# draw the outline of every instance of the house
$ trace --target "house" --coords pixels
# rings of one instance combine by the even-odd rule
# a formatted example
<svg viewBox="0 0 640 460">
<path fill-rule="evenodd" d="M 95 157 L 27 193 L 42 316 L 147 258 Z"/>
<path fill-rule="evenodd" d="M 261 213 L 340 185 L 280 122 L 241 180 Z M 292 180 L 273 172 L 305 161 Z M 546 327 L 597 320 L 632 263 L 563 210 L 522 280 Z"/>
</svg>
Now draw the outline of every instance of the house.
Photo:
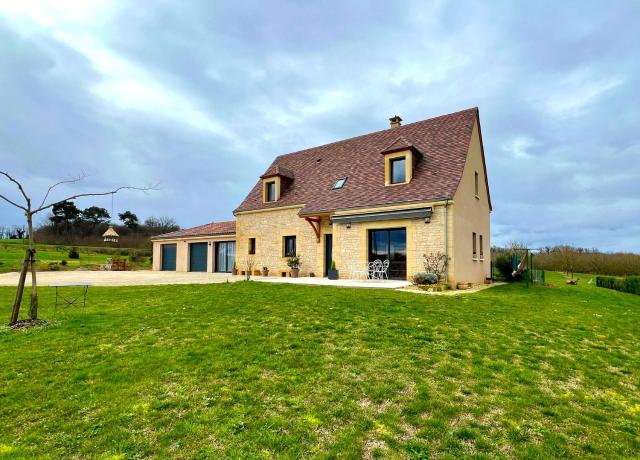
<svg viewBox="0 0 640 460">
<path fill-rule="evenodd" d="M 478 108 L 474 108 L 402 126 L 400 116 L 391 117 L 388 129 L 276 157 L 235 211 L 235 221 L 214 223 L 153 237 L 153 270 L 232 272 L 234 268 L 245 271 L 247 260 L 255 263 L 254 269 L 269 267 L 269 276 L 288 276 L 287 258 L 295 255 L 302 259 L 301 276 L 325 276 L 333 260 L 342 278 L 357 277 L 371 260 L 390 260 L 389 277 L 408 280 L 414 273 L 424 271 L 423 255 L 440 252 L 447 256 L 446 278 L 451 285 L 460 282 L 481 283 L 490 275 L 490 219 L 491 205 Z"/>
</svg>

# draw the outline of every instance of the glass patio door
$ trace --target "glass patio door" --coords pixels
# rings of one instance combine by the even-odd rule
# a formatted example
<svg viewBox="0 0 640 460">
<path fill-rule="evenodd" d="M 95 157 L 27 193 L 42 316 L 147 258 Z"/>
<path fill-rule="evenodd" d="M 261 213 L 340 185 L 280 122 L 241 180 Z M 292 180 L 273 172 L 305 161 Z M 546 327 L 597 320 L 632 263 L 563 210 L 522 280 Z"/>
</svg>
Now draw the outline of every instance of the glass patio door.
<svg viewBox="0 0 640 460">
<path fill-rule="evenodd" d="M 389 279 L 406 279 L 406 228 L 369 230 L 369 250 L 368 261 L 372 262 L 378 259 L 382 261 L 386 260 L 390 260 L 389 271 Z"/>
<path fill-rule="evenodd" d="M 216 261 L 215 270 L 216 272 L 231 273 L 233 270 L 235 262 L 236 242 L 217 242 L 216 245 Z"/>
</svg>

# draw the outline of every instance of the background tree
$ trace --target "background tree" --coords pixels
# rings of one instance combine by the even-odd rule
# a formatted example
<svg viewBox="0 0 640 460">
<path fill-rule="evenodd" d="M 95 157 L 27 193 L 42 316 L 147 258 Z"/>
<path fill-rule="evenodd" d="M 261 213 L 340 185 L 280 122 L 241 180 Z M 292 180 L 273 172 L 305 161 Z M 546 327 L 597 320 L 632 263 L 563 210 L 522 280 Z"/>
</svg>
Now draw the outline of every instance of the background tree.
<svg viewBox="0 0 640 460">
<path fill-rule="evenodd" d="M 84 174 L 71 179 L 58 182 L 49 187 L 44 197 L 38 206 L 32 206 L 32 201 L 25 191 L 21 183 L 8 173 L 0 170 L 0 176 L 4 176 L 8 180 L 16 185 L 21 195 L 21 200 L 11 199 L 1 194 L 0 198 L 15 207 L 23 211 L 27 222 L 28 241 L 28 245 L 20 274 L 16 296 L 11 315 L 10 324 L 14 324 L 17 322 L 25 284 L 27 272 L 30 268 L 32 279 L 31 301 L 29 317 L 32 321 L 37 319 L 38 309 L 38 299 L 35 260 L 36 249 L 33 228 L 33 219 L 34 215 L 49 209 L 55 205 L 67 201 L 71 201 L 82 197 L 112 195 L 126 189 L 147 191 L 153 189 L 150 187 L 144 188 L 128 186 L 123 186 L 107 192 L 84 193 L 78 194 L 59 200 L 47 203 L 50 194 L 57 187 L 63 184 L 69 184 L 76 183 L 86 178 Z M 23 201 L 24 204 L 19 204 L 18 201 Z"/>
<path fill-rule="evenodd" d="M 100 224 L 108 222 L 111 216 L 108 211 L 104 208 L 99 207 L 95 206 L 92 206 L 87 208 L 82 211 L 81 216 L 82 220 L 96 226 Z"/>
<path fill-rule="evenodd" d="M 144 225 L 147 229 L 148 233 L 152 235 L 160 234 L 175 231 L 180 229 L 180 227 L 174 219 L 170 217 L 165 216 L 157 218 L 152 216 L 148 218 L 144 221 Z"/>
<path fill-rule="evenodd" d="M 130 211 L 126 211 L 118 214 L 120 221 L 128 228 L 132 230 L 136 230 L 139 226 L 139 221 L 137 215 Z"/>
<path fill-rule="evenodd" d="M 63 201 L 63 202 L 54 204 L 51 209 L 52 214 L 49 218 L 49 221 L 54 224 L 57 230 L 61 230 L 65 233 L 70 233 L 73 224 L 79 217 L 81 212 L 72 201 Z"/>
</svg>

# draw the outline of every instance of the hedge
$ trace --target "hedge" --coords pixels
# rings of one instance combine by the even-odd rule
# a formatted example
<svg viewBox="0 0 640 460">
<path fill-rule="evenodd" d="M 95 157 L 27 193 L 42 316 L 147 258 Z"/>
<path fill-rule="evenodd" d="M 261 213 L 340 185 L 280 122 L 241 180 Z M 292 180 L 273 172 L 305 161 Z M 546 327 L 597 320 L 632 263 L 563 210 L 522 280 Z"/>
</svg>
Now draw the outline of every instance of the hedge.
<svg viewBox="0 0 640 460">
<path fill-rule="evenodd" d="M 618 278 L 610 276 L 596 276 L 596 286 L 633 294 L 640 295 L 640 276 L 631 276 L 624 278 Z"/>
</svg>

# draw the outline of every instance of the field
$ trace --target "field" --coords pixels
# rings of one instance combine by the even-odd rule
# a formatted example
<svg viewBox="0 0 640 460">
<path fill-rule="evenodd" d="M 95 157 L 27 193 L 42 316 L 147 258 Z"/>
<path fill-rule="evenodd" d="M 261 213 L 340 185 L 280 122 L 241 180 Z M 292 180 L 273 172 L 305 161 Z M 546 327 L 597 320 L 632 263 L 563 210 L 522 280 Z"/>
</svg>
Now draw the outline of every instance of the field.
<svg viewBox="0 0 640 460">
<path fill-rule="evenodd" d="M 66 309 L 49 325 L 24 331 L 0 330 L 0 457 L 103 458 L 479 458 L 638 457 L 640 453 L 640 345 L 640 297 L 589 285 L 565 286 L 560 275 L 549 275 L 552 286 L 531 289 L 515 284 L 459 296 L 432 296 L 390 291 L 239 282 L 230 284 L 101 288 L 91 288 L 88 310 Z M 13 289 L 0 287 L 0 318 L 8 318 Z M 52 290 L 42 288 L 41 314 L 52 319 Z"/>
<path fill-rule="evenodd" d="M 116 248 L 118 249 L 78 246 L 77 248 L 80 254 L 80 259 L 69 259 L 68 253 L 72 246 L 38 244 L 36 255 L 38 262 L 38 270 L 48 270 L 52 269 L 63 270 L 73 270 L 81 268 L 88 268 L 105 263 L 107 257 L 116 257 L 127 258 L 127 255 L 111 255 L 116 251 L 128 252 L 126 248 Z M 21 240 L 12 240 L 2 239 L 0 243 L 0 273 L 15 271 L 20 271 L 25 254 L 26 244 Z M 132 264 L 132 269 L 150 269 L 149 257 L 145 257 L 143 261 Z M 66 266 L 59 263 L 66 260 Z"/>
</svg>

